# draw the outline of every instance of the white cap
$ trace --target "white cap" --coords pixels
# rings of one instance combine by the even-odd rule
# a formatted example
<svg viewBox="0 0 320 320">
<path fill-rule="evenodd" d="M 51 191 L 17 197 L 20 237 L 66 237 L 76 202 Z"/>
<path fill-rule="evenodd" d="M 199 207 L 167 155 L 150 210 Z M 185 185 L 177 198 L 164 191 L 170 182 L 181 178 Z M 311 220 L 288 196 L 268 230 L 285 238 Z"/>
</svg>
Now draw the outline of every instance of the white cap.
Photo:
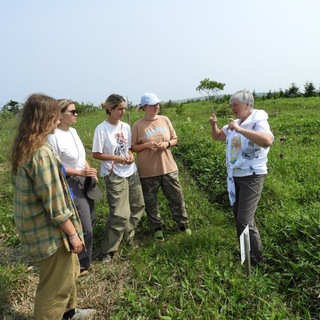
<svg viewBox="0 0 320 320">
<path fill-rule="evenodd" d="M 155 105 L 160 102 L 162 102 L 162 100 L 159 100 L 157 96 L 153 93 L 145 93 L 141 98 L 141 107 L 145 106 L 146 105 Z"/>
</svg>

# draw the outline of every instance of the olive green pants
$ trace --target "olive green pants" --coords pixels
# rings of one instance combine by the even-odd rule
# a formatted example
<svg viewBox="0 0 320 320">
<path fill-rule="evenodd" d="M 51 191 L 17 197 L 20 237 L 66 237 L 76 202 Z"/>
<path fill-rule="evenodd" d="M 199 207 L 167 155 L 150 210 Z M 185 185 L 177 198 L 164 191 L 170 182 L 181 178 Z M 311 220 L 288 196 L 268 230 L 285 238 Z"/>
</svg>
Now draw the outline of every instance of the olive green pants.
<svg viewBox="0 0 320 320">
<path fill-rule="evenodd" d="M 160 188 L 168 201 L 173 220 L 177 223 L 180 228 L 184 228 L 188 227 L 188 216 L 184 199 L 184 195 L 179 181 L 178 174 L 178 170 L 164 175 L 146 178 L 140 178 L 142 186 L 148 220 L 151 231 L 162 227 L 162 221 L 160 215 L 158 211 L 158 193 Z"/>
<path fill-rule="evenodd" d="M 80 270 L 79 262 L 77 254 L 69 252 L 62 246 L 58 251 L 48 258 L 40 262 L 39 269 L 39 281 L 36 292 L 34 311 L 35 320 L 61 320 L 64 313 L 76 307 L 77 294 L 76 285 L 76 280 L 79 274 Z"/>
<path fill-rule="evenodd" d="M 141 184 L 137 171 L 129 177 L 123 178 L 112 173 L 104 177 L 106 185 L 106 190 L 109 206 L 109 214 L 107 218 L 105 234 L 101 249 L 102 255 L 112 252 L 114 252 L 118 250 L 122 238 L 128 239 L 134 235 L 134 232 L 143 214 L 145 208 Z"/>
</svg>

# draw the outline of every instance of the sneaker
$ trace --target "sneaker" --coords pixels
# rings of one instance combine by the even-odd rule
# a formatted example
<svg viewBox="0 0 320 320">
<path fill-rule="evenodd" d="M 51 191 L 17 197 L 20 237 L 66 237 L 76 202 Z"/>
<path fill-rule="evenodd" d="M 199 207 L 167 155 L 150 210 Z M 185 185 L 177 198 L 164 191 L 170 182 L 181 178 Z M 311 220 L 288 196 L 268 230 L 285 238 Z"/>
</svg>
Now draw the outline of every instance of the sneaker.
<svg viewBox="0 0 320 320">
<path fill-rule="evenodd" d="M 87 269 L 82 269 L 80 272 L 79 278 L 80 277 L 88 276 L 90 273 Z"/>
<path fill-rule="evenodd" d="M 102 259 L 102 263 L 108 264 L 112 262 L 114 254 L 113 252 L 109 253 L 108 253 L 104 255 Z"/>
<path fill-rule="evenodd" d="M 154 238 L 159 241 L 164 241 L 164 238 L 162 230 L 158 230 L 154 232 Z"/>
<path fill-rule="evenodd" d="M 96 315 L 96 310 L 94 309 L 77 309 L 76 307 L 74 316 L 71 318 L 64 318 L 61 320 L 89 320 L 94 319 L 95 313 Z"/>
<path fill-rule="evenodd" d="M 188 235 L 192 235 L 192 233 L 191 229 L 186 227 L 187 226 L 181 226 L 180 228 L 180 232 L 181 231 Z"/>
</svg>

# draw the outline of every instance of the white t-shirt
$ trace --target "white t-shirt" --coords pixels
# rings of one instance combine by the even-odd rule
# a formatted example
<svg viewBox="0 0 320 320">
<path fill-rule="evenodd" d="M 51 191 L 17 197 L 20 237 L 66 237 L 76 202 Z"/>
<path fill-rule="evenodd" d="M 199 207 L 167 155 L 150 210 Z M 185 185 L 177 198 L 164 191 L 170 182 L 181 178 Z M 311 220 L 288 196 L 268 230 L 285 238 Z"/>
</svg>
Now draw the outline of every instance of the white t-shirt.
<svg viewBox="0 0 320 320">
<path fill-rule="evenodd" d="M 47 140 L 52 145 L 53 149 L 60 158 L 63 165 L 67 168 L 81 170 L 85 168 L 85 163 L 86 155 L 84 147 L 75 129 L 71 128 L 67 131 L 57 128 L 54 134 L 49 134 Z"/>
<path fill-rule="evenodd" d="M 112 125 L 108 121 L 104 121 L 96 127 L 94 134 L 92 152 L 96 153 L 94 152 L 111 155 L 122 156 L 128 158 L 129 154 L 129 150 L 131 147 L 131 132 L 130 127 L 128 124 L 121 121 L 116 125 Z M 102 176 L 108 175 L 112 172 L 118 176 L 123 177 L 127 177 L 131 176 L 135 171 L 136 173 L 137 168 L 135 163 L 123 165 L 110 160 L 111 161 L 101 161 L 100 174 Z"/>
<path fill-rule="evenodd" d="M 267 174 L 267 164 L 269 147 L 261 147 L 234 130 L 230 130 L 226 124 L 222 129 L 226 136 L 226 160 L 228 175 L 227 182 L 230 205 L 232 206 L 236 199 L 236 191 L 233 177 L 240 177 L 249 176 L 254 173 L 258 175 L 263 174 Z M 242 123 L 237 118 L 237 122 L 242 128 L 254 131 L 258 131 L 268 133 L 272 135 L 268 121 L 268 114 L 263 110 L 253 110 L 250 116 Z"/>
<path fill-rule="evenodd" d="M 248 176 L 254 174 L 267 174 L 267 164 L 268 158 L 267 158 L 270 147 L 262 147 L 254 143 L 235 131 L 229 130 L 227 125 L 222 128 L 226 136 L 226 147 L 227 165 L 233 168 L 233 176 L 238 177 Z M 267 122 L 268 116 L 266 112 L 262 110 L 257 110 L 255 109 L 251 115 L 241 124 L 241 127 L 247 129 L 254 131 L 258 131 L 272 134 L 268 121 Z"/>
</svg>

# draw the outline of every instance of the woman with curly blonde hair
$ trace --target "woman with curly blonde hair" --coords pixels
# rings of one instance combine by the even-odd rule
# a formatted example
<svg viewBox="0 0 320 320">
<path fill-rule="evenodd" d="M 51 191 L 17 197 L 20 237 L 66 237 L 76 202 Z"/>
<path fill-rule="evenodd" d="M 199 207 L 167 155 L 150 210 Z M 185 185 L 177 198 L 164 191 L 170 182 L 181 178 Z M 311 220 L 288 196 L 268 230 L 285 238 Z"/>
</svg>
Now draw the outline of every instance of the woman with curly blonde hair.
<svg viewBox="0 0 320 320">
<path fill-rule="evenodd" d="M 12 172 L 15 175 L 20 165 L 31 157 L 34 151 L 46 144 L 47 136 L 50 133 L 55 130 L 60 117 L 60 107 L 55 99 L 39 94 L 34 94 L 29 97 L 23 109 L 17 135 L 11 150 Z"/>
<path fill-rule="evenodd" d="M 47 142 L 47 136 L 55 130 L 60 121 L 60 106 L 56 100 L 43 94 L 34 94 L 29 97 L 24 106 L 16 137 L 11 150 L 12 176 L 14 187 L 14 217 L 17 230 L 20 236 L 23 248 L 32 260 L 39 263 L 39 281 L 36 292 L 34 311 L 34 318 L 58 320 L 65 319 L 90 319 L 95 314 L 95 310 L 89 309 L 76 309 L 76 279 L 79 274 L 79 263 L 77 255 L 83 250 L 83 234 L 80 220 L 69 192 L 68 186 L 63 173 L 61 163 Z"/>
</svg>

